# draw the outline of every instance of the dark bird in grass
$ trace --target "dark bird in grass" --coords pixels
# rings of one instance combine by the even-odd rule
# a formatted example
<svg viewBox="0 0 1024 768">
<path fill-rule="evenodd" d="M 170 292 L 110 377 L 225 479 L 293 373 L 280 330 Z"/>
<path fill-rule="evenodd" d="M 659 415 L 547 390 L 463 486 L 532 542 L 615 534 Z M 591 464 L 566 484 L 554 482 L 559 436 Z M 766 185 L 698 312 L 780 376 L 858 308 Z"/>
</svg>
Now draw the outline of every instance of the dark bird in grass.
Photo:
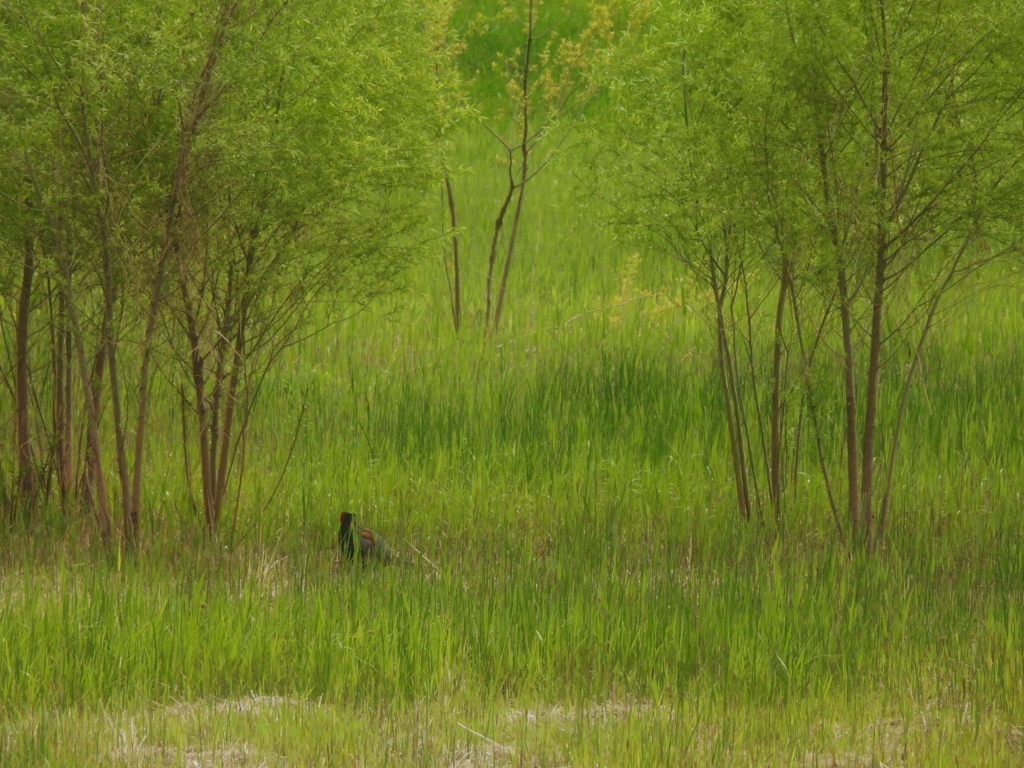
<svg viewBox="0 0 1024 768">
<path fill-rule="evenodd" d="M 387 542 L 371 530 L 357 525 L 353 515 L 348 512 L 342 512 L 340 516 L 340 524 L 338 536 L 338 541 L 341 554 L 352 561 L 358 556 L 359 560 L 365 564 L 371 561 L 386 563 L 394 562 L 395 556 L 393 550 Z"/>
</svg>

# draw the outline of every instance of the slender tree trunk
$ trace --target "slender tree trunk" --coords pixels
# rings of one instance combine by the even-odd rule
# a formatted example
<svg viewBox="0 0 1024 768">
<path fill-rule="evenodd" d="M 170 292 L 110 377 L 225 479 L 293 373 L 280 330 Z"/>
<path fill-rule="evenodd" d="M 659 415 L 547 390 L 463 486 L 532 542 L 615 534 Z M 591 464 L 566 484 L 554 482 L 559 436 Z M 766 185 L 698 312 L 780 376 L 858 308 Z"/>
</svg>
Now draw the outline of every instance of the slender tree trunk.
<svg viewBox="0 0 1024 768">
<path fill-rule="evenodd" d="M 877 127 L 878 166 L 876 172 L 878 206 L 869 354 L 863 433 L 861 490 L 863 530 L 864 538 L 869 547 L 873 545 L 875 537 L 873 513 L 875 445 L 880 382 L 881 350 L 884 339 L 882 325 L 889 254 L 888 230 L 890 179 L 889 157 L 890 153 L 889 81 L 890 77 L 886 12 L 886 0 L 877 0 L 879 19 L 878 35 L 883 65 L 881 73 L 879 116 Z"/>
<path fill-rule="evenodd" d="M 219 522 L 223 507 L 224 498 L 228 483 L 229 458 L 232 441 L 240 376 L 244 366 L 245 331 L 246 311 L 240 312 L 232 353 L 233 357 L 231 372 L 229 376 L 224 408 L 224 413 L 219 446 L 217 450 L 217 473 L 214 486 L 215 519 Z"/>
<path fill-rule="evenodd" d="M 200 340 L 194 306 L 186 284 L 183 279 L 181 287 L 184 308 L 186 337 L 190 347 L 191 372 L 195 414 L 197 421 L 197 431 L 196 436 L 199 453 L 199 461 L 204 517 L 208 531 L 213 531 L 215 526 L 212 480 L 212 458 L 210 454 L 210 419 L 205 377 L 205 364 L 200 349 Z"/>
<path fill-rule="evenodd" d="M 514 253 L 525 193 L 528 156 L 528 148 L 524 145 L 522 149 L 521 171 L 522 175 L 518 190 L 517 200 L 509 237 L 494 316 L 493 331 L 498 332 L 503 310 L 512 260 Z"/>
<path fill-rule="evenodd" d="M 853 341 L 853 326 L 851 302 L 845 268 L 839 267 L 838 274 L 839 307 L 843 353 L 843 384 L 845 404 L 845 427 L 847 478 L 847 510 L 853 538 L 860 534 L 860 496 L 858 436 L 857 402 L 856 397 L 856 362 Z"/>
<path fill-rule="evenodd" d="M 92 479 L 84 484 L 88 493 L 95 497 L 88 500 L 88 504 L 94 507 L 101 538 L 105 544 L 110 545 L 114 531 L 101 459 L 99 391 L 102 382 L 103 344 L 99 345 L 91 376 L 85 350 L 83 334 L 72 295 L 73 270 L 70 258 L 64 247 L 62 222 L 53 209 L 46 206 L 37 181 L 33 174 L 32 182 L 36 197 L 36 204 L 45 211 L 53 238 L 53 255 L 60 271 L 60 292 L 66 312 L 68 364 L 72 353 L 77 361 L 85 401 L 87 442 L 86 461 L 84 470 Z M 67 403 L 71 400 L 70 370 L 66 387 Z M 101 339 L 107 330 L 101 328 Z"/>
<path fill-rule="evenodd" d="M 450 175 L 446 173 L 444 182 L 451 229 L 451 238 L 453 258 L 452 311 L 453 324 L 456 332 L 460 330 L 462 322 L 462 298 L 460 252 L 460 240 L 458 232 L 456 204 L 453 187 Z"/>
<path fill-rule="evenodd" d="M 861 456 L 862 467 L 861 494 L 861 505 L 864 540 L 870 544 L 874 532 L 873 527 L 874 460 L 877 419 L 877 409 L 880 381 L 880 365 L 882 341 L 882 319 L 884 303 L 885 257 L 879 254 L 875 275 L 875 287 L 872 303 L 871 329 Z"/>
<path fill-rule="evenodd" d="M 119 366 L 115 325 L 115 311 L 119 298 L 118 280 L 113 263 L 113 252 L 114 246 L 110 216 L 112 196 L 107 160 L 106 132 L 101 118 L 91 138 L 82 141 L 82 152 L 88 173 L 89 187 L 97 202 L 95 214 L 99 240 L 100 273 L 103 304 L 100 344 L 105 353 L 109 380 L 113 423 L 115 438 L 115 454 L 122 512 L 122 534 L 126 533 L 131 500 L 130 493 L 128 461 L 125 440 L 125 423 L 122 404 Z"/>
<path fill-rule="evenodd" d="M 103 323 L 104 335 L 101 342 L 106 350 L 113 423 L 114 421 L 116 458 L 122 510 L 123 533 L 128 533 L 127 526 L 128 512 L 130 508 L 130 495 L 129 474 L 125 441 L 125 429 L 122 406 L 117 354 L 117 344 L 114 338 L 113 319 L 116 298 L 112 275 L 109 266 L 109 254 L 104 254 L 104 261 L 104 316 Z"/>
<path fill-rule="evenodd" d="M 94 507 L 93 492 L 93 479 L 95 475 L 97 458 L 93 448 L 93 444 L 88 435 L 88 409 L 86 415 L 85 445 L 79 483 L 81 497 L 86 507 L 90 508 Z M 106 362 L 106 345 L 101 342 L 92 358 L 92 363 L 90 384 L 93 400 L 96 406 L 98 421 L 102 413 L 103 401 L 102 396 Z M 73 350 L 77 350 L 79 340 L 77 327 L 72 326 L 71 331 Z M 105 330 L 101 328 L 100 335 L 104 336 Z"/>
<path fill-rule="evenodd" d="M 112 412 L 115 429 L 115 439 L 116 461 L 121 494 L 122 514 L 127 518 L 130 501 L 129 473 L 128 469 L 120 385 L 116 352 L 116 344 L 112 338 L 107 338 L 106 343 L 108 347 L 110 389 Z"/>
<path fill-rule="evenodd" d="M 716 321 L 718 345 L 718 366 L 726 412 L 727 428 L 734 475 L 734 480 L 738 506 L 741 516 L 749 521 L 751 514 L 746 478 L 746 472 L 742 444 L 742 436 L 737 423 L 737 415 L 734 411 L 734 404 L 732 389 L 730 382 L 730 369 L 731 365 L 726 332 L 724 315 L 720 307 L 716 307 Z"/>
<path fill-rule="evenodd" d="M 35 273 L 34 243 L 30 238 L 25 241 L 22 275 L 15 331 L 15 432 L 18 469 L 18 488 L 23 508 L 27 511 L 32 505 L 38 491 L 38 480 L 32 448 L 32 440 L 30 418 L 29 365 L 29 330 L 33 281 Z"/>
<path fill-rule="evenodd" d="M 520 155 L 519 182 L 515 182 L 512 170 L 512 158 L 510 152 L 509 167 L 509 192 L 498 221 L 502 220 L 514 189 L 518 195 L 506 251 L 493 321 L 493 331 L 497 332 L 499 328 L 517 237 L 528 179 L 530 147 L 530 75 L 532 63 L 532 50 L 535 37 L 534 30 L 534 21 L 535 5 L 534 0 L 529 0 L 526 44 L 523 53 L 523 66 L 521 86 L 521 104 L 522 116 L 520 141 L 518 148 Z M 490 285 L 491 273 L 489 269 L 488 278 L 488 298 L 490 294 Z M 498 228 L 495 230 L 495 245 L 497 240 Z"/>
<path fill-rule="evenodd" d="M 486 282 L 485 332 L 489 331 L 491 325 L 492 311 L 493 279 L 494 270 L 496 265 L 501 232 L 504 225 L 504 219 L 514 194 L 515 188 L 513 165 L 513 157 L 510 150 L 508 164 L 509 186 L 498 215 L 496 218 L 489 252 Z"/>
<path fill-rule="evenodd" d="M 738 507 L 741 515 L 747 521 L 751 516 L 751 509 L 748 486 L 746 477 L 747 473 L 742 441 L 743 437 L 739 422 L 740 416 L 736 409 L 735 388 L 732 380 L 733 372 L 732 357 L 729 351 L 728 329 L 725 313 L 725 306 L 728 276 L 727 267 L 719 277 L 717 265 L 711 263 L 710 270 L 712 288 L 715 299 L 716 323 L 717 363 L 725 408 L 729 443 L 734 475 L 734 481 Z"/>
<path fill-rule="evenodd" d="M 736 291 L 730 297 L 729 312 L 732 327 L 733 373 L 735 388 L 736 412 L 742 415 L 740 423 L 743 432 L 746 455 L 745 459 L 749 484 L 752 488 L 752 510 L 756 509 L 759 523 L 764 523 L 764 495 L 760 489 L 759 475 L 752 463 L 756 454 L 752 438 L 750 420 L 743 406 L 742 378 L 738 361 L 738 350 L 745 352 L 752 399 L 756 405 L 753 412 L 756 423 L 758 445 L 766 476 L 770 478 L 769 468 L 770 450 L 765 428 L 765 414 L 760 407 L 761 397 L 754 344 L 755 335 L 754 318 L 747 270 L 741 261 L 740 274 L 746 333 L 737 333 L 739 325 L 735 320 Z"/>
<path fill-rule="evenodd" d="M 70 267 L 65 262 L 63 272 L 65 297 L 80 377 L 82 381 L 86 411 L 86 422 L 88 442 L 88 456 L 86 469 L 90 475 L 89 488 L 93 497 L 97 521 L 102 540 L 109 545 L 114 531 L 101 458 L 101 452 L 98 396 L 90 373 L 80 324 L 77 319 L 77 313 L 70 295 L 71 278 Z M 103 364 L 100 351 L 95 362 L 93 373 Z"/>
<path fill-rule="evenodd" d="M 856 539 L 860 529 L 860 466 L 858 448 L 858 429 L 856 387 L 856 362 L 854 350 L 852 304 L 845 264 L 839 263 L 836 273 L 841 332 L 845 421 L 844 433 L 845 437 L 847 488 L 847 512 L 851 533 L 851 539 Z M 827 216 L 829 236 L 836 257 L 841 259 L 839 224 L 834 207 L 829 166 L 826 135 L 823 131 L 818 140 L 818 159 L 822 188 L 822 197 Z"/>
<path fill-rule="evenodd" d="M 218 527 L 225 500 L 233 446 L 244 440 L 245 416 L 237 439 L 234 434 L 240 385 L 246 369 L 246 356 L 247 334 L 251 303 L 245 288 L 250 282 L 256 258 L 256 245 L 243 247 L 244 265 L 241 289 L 229 279 L 228 300 L 223 316 L 224 320 L 218 331 L 218 337 L 224 342 L 218 363 L 215 381 L 215 412 L 221 414 L 219 430 L 214 430 L 211 436 L 211 470 L 215 473 L 210 483 L 213 490 L 213 521 Z M 229 372 L 225 374 L 223 363 L 230 359 Z"/>
<path fill-rule="evenodd" d="M 215 362 L 213 374 L 207 377 L 210 394 L 207 407 L 209 451 L 209 468 L 210 508 L 207 515 L 213 531 L 218 527 L 220 514 L 218 497 L 219 453 L 223 426 L 222 418 L 225 394 L 226 367 L 229 363 L 229 349 L 228 336 L 231 332 L 229 320 L 217 320 L 216 335 L 216 343 L 213 354 Z M 225 302 L 226 306 L 223 311 L 225 317 L 230 318 L 233 312 L 232 303 L 234 285 L 233 270 L 229 270 Z"/>
<path fill-rule="evenodd" d="M 728 379 L 730 388 L 729 395 L 732 400 L 732 411 L 737 433 L 740 438 L 739 450 L 740 460 L 743 467 L 743 491 L 748 511 L 747 518 L 752 517 L 756 508 L 758 521 L 763 523 L 762 495 L 758 486 L 757 472 L 751 468 L 751 459 L 755 455 L 750 433 L 750 421 L 744 408 L 738 357 L 745 345 L 750 354 L 750 338 L 742 346 L 736 318 L 736 309 L 737 289 L 729 291 L 728 300 L 727 326 L 731 331 L 731 338 L 727 346 Z M 762 448 L 762 455 L 764 455 L 764 439 L 763 420 L 757 412 Z M 754 394 L 754 402 L 759 402 L 755 376 L 752 383 Z M 742 279 L 744 272 L 742 264 L 738 271 Z"/>
<path fill-rule="evenodd" d="M 770 421 L 769 472 L 769 491 L 777 525 L 781 523 L 782 515 L 782 399 L 782 366 L 784 347 L 783 335 L 786 297 L 790 290 L 791 277 L 790 270 L 790 260 L 784 256 L 782 261 L 779 293 L 776 309 L 772 362 L 772 387 Z"/>
<path fill-rule="evenodd" d="M 163 302 L 163 294 L 168 259 L 173 248 L 170 242 L 165 242 L 160 254 L 153 279 L 150 286 L 150 298 L 147 310 L 146 323 L 142 345 L 135 438 L 133 448 L 133 471 L 130 495 L 130 502 L 126 509 L 125 522 L 125 531 L 128 539 L 133 542 L 137 541 L 141 513 L 142 473 L 144 461 L 145 435 L 149 411 L 152 356 L 157 325 Z M 169 226 L 173 227 L 173 221 Z"/>
<path fill-rule="evenodd" d="M 177 158 L 164 221 L 164 230 L 158 259 L 151 281 L 141 359 L 134 451 L 134 471 L 130 506 L 127 514 L 126 525 L 134 539 L 137 535 L 141 506 L 142 484 L 142 471 L 144 460 L 145 434 L 149 410 L 152 356 L 155 336 L 162 307 L 168 262 L 172 254 L 178 252 L 179 240 L 178 224 L 183 205 L 188 195 L 188 171 L 194 142 L 204 118 L 218 96 L 214 82 L 214 73 L 219 54 L 226 41 L 228 31 L 238 12 L 240 0 L 231 0 L 220 4 L 217 24 L 204 65 L 179 129 Z M 193 356 L 198 356 L 199 352 L 197 344 L 193 349 Z"/>
<path fill-rule="evenodd" d="M 56 316 L 51 318 L 53 326 L 53 421 L 57 479 L 61 503 L 65 506 L 74 487 L 73 453 L 72 366 L 71 334 L 67 326 L 67 309 L 63 292 L 58 291 Z"/>
</svg>

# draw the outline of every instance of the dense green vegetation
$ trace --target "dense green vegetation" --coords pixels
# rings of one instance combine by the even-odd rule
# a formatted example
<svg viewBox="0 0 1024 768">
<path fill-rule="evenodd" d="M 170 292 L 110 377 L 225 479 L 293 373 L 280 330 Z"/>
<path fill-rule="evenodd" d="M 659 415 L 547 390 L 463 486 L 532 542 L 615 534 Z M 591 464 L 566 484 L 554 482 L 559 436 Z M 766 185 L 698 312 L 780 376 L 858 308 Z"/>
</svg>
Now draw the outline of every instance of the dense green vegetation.
<svg viewBox="0 0 1024 768">
<path fill-rule="evenodd" d="M 323 331 L 286 349 L 253 383 L 252 411 L 218 528 L 209 532 L 195 454 L 192 417 L 170 357 L 158 357 L 146 450 L 145 502 L 136 544 L 105 544 L 93 513 L 51 495 L 31 508 L 19 503 L 13 388 L 19 252 L 5 251 L 1 313 L 6 343 L 3 463 L 5 518 L 0 548 L 0 765 L 65 765 L 1014 765 L 1024 755 L 1024 551 L 1019 544 L 1024 463 L 1020 284 L 1014 254 L 987 265 L 942 304 L 910 389 L 887 534 L 875 547 L 853 547 L 838 538 L 808 419 L 793 422 L 786 514 L 744 520 L 738 511 L 715 339 L 714 303 L 700 277 L 650 246 L 625 240 L 593 171 L 605 158 L 599 144 L 568 145 L 528 188 L 501 333 L 483 334 L 483 279 L 506 167 L 494 139 L 471 120 L 448 132 L 466 286 L 465 326 L 452 330 L 447 242 L 431 241 L 402 278 L 405 291 L 359 308 L 346 293 L 316 295 L 301 317 Z M 337 567 L 334 549 L 338 512 L 351 509 L 394 544 L 403 562 L 388 568 Z M 829 463 L 842 463 L 842 387 L 835 366 L 814 371 L 824 455 Z M 471 38 L 461 60 L 464 77 L 474 74 L 490 46 L 514 45 L 514 29 L 501 39 Z M 585 28 L 583 4 L 552 4 L 568 34 Z M 907 368 L 894 354 L 882 371 L 882 382 L 897 387 Z M 31 371 L 42 404 L 47 356 L 40 352 Z M 476 84 L 478 98 L 498 110 L 499 84 Z M 108 471 L 115 478 L 114 435 L 106 415 Z M 453 21 L 463 29 L 478 8 L 466 2 Z M 436 232 L 445 207 L 438 201 L 427 223 Z M 881 409 L 883 430 L 895 411 L 892 397 Z M 834 364 L 842 350 L 836 339 L 826 347 Z"/>
</svg>

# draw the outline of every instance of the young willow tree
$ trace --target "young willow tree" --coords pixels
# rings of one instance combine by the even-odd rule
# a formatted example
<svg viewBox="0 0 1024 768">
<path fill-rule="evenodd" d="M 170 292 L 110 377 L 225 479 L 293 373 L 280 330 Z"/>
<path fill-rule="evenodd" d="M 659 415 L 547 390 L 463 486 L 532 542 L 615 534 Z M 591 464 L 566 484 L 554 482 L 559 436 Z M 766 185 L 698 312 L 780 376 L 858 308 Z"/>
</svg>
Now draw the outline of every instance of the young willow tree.
<svg viewBox="0 0 1024 768">
<path fill-rule="evenodd" d="M 777 522 L 783 518 L 785 479 L 792 471 L 794 446 L 786 445 L 788 404 L 793 386 L 787 360 L 786 322 L 795 266 L 793 251 L 784 246 L 790 236 L 780 215 L 785 161 L 777 131 L 786 107 L 772 91 L 771 74 L 750 62 L 750 51 L 771 21 L 767 8 L 693 4 L 692 9 L 677 5 L 647 9 L 640 5 L 628 38 L 605 71 L 611 78 L 611 124 L 599 126 L 612 158 L 608 188 L 617 192 L 612 199 L 619 228 L 628 236 L 681 262 L 697 283 L 708 310 L 735 496 L 740 516 L 765 520 L 767 510 Z"/>
<path fill-rule="evenodd" d="M 606 2 L 591 2 L 588 7 L 567 8 L 555 4 L 545 5 L 543 0 L 501 0 L 496 14 L 479 14 L 470 25 L 465 41 L 473 59 L 484 58 L 477 79 L 487 85 L 497 73 L 499 98 L 489 97 L 491 115 L 480 123 L 500 147 L 499 156 L 504 180 L 489 240 L 484 288 L 484 334 L 498 333 L 504 313 L 528 186 L 559 154 L 594 92 L 594 83 L 586 76 L 597 54 L 609 46 L 614 36 L 614 20 Z M 450 174 L 445 177 L 445 191 L 451 235 L 452 259 L 448 277 L 453 324 L 457 332 L 462 327 L 464 300 L 463 264 L 460 255 L 455 186 Z M 585 21 L 580 29 L 572 29 L 580 19 Z"/>
<path fill-rule="evenodd" d="M 1000 3 L 874 0 L 836 4 L 734 0 L 712 5 L 682 2 L 651 9 L 645 28 L 609 67 L 617 109 L 611 147 L 621 223 L 652 247 L 678 257 L 704 284 L 713 309 L 716 349 L 739 510 L 749 518 L 764 488 L 778 518 L 786 500 L 783 435 L 798 435 L 803 418 L 786 428 L 785 394 L 798 383 L 839 536 L 872 547 L 884 536 L 891 504 L 903 418 L 924 347 L 945 299 L 983 264 L 1018 246 L 1024 93 L 1020 63 L 1021 26 Z M 837 440 L 823 412 L 841 412 Z M 838 408 L 827 407 L 834 392 L 841 392 Z M 795 444 L 789 454 L 795 462 L 801 453 Z"/>
<path fill-rule="evenodd" d="M 0 251 L 7 285 L 18 286 L 19 296 L 5 296 L 2 309 L 14 316 L 17 342 L 9 362 L 16 388 L 15 449 L 21 492 L 34 491 L 33 465 L 52 445 L 61 489 L 95 514 L 103 539 L 136 540 L 141 517 L 152 382 L 158 366 L 180 387 L 196 441 L 204 520 L 211 530 L 218 524 L 231 469 L 259 378 L 307 328 L 337 319 L 342 309 L 386 291 L 422 241 L 423 188 L 438 176 L 435 53 L 428 31 L 441 4 L 380 0 L 358 4 L 332 0 L 306 5 L 250 0 L 94 3 L 72 7 L 50 0 L 0 4 L 0 126 L 3 143 L 0 184 Z M 44 307 L 37 324 L 50 332 L 30 337 L 31 312 Z M 32 414 L 27 404 L 49 400 L 54 408 Z M 78 420 L 85 426 L 84 449 L 73 435 Z M 108 491 L 111 468 L 117 481 Z"/>
<path fill-rule="evenodd" d="M 204 519 L 210 529 L 217 527 L 225 502 L 229 476 L 259 383 L 286 347 L 310 333 L 314 324 L 330 323 L 354 302 L 363 303 L 394 287 L 399 273 L 424 241 L 425 189 L 439 178 L 440 159 L 435 141 L 443 115 L 438 111 L 431 9 L 393 0 L 361 5 L 335 1 L 282 10 L 268 2 L 264 14 L 234 28 L 217 64 L 222 88 L 207 131 L 197 144 L 187 236 L 175 269 L 176 297 L 170 309 L 180 331 L 176 347 L 184 378 L 180 381 L 194 425 Z"/>
</svg>

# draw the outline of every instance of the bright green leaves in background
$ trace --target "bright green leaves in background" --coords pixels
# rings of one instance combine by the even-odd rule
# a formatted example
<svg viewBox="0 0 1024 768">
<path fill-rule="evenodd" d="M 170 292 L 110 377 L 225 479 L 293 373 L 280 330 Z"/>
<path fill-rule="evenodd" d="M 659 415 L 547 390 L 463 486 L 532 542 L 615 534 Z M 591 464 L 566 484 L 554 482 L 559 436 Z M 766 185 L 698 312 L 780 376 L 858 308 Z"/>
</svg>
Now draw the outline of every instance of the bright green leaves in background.
<svg viewBox="0 0 1024 768">
<path fill-rule="evenodd" d="M 1012 764 L 1021 754 L 1020 584 L 1020 296 L 1010 279 L 978 301 L 980 266 L 1016 245 L 1019 222 L 1019 24 L 993 4 L 636 3 L 608 11 L 615 33 L 588 54 L 582 121 L 550 123 L 528 168 L 555 159 L 529 186 L 501 334 L 454 333 L 437 235 L 448 203 L 437 194 L 446 169 L 455 185 L 466 286 L 482 286 L 499 205 L 509 190 L 508 155 L 484 126 L 504 128 L 523 93 L 507 86 L 524 33 L 524 2 L 443 4 L 211 2 L 0 3 L 0 328 L 4 350 L 0 506 L 23 519 L 0 528 L 0 760 L 16 764 L 604 764 L 613 765 Z M 402 563 L 389 569 L 334 569 L 337 512 L 350 508 L 394 544 Z M 538 3 L 537 50 L 583 36 L 603 4 Z M 333 324 L 347 309 L 394 289 L 400 274 L 411 288 L 387 317 L 369 311 Z M 466 331 L 483 327 L 483 290 L 467 288 Z M 109 546 L 92 546 L 106 498 Z M 872 376 L 877 432 L 865 449 Z M 544 88 L 537 89 L 533 126 L 545 126 Z M 580 194 L 579 177 L 603 194 Z"/>
<path fill-rule="evenodd" d="M 42 485 L 57 486 L 62 507 L 94 513 L 103 538 L 134 539 L 143 510 L 153 382 L 181 413 L 185 486 L 208 528 L 216 529 L 230 489 L 240 490 L 248 425 L 259 387 L 289 345 L 402 284 L 405 268 L 442 232 L 450 313 L 457 330 L 464 315 L 495 334 L 523 250 L 532 246 L 533 267 L 552 268 L 570 248 L 538 248 L 543 206 L 534 220 L 527 188 L 573 144 L 583 114 L 593 129 L 582 174 L 601 193 L 577 206 L 584 228 L 564 236 L 582 250 L 583 232 L 611 218 L 623 239 L 678 260 L 713 332 L 703 344 L 716 366 L 733 492 L 741 515 L 784 523 L 799 510 L 795 478 L 813 470 L 840 539 L 875 542 L 885 534 L 908 400 L 931 330 L 980 267 L 1019 249 L 1022 174 L 1020 25 L 997 3 L 855 2 L 826 7 L 808 1 L 634 4 L 322 2 L 300 7 L 263 2 L 62 5 L 37 0 L 0 6 L 0 134 L 3 142 L 0 211 L 0 278 L 12 327 L 15 495 L 30 520 Z M 479 200 L 469 191 L 483 189 L 461 158 L 497 150 L 499 183 Z M 432 198 L 443 187 L 441 218 Z"/>
</svg>

